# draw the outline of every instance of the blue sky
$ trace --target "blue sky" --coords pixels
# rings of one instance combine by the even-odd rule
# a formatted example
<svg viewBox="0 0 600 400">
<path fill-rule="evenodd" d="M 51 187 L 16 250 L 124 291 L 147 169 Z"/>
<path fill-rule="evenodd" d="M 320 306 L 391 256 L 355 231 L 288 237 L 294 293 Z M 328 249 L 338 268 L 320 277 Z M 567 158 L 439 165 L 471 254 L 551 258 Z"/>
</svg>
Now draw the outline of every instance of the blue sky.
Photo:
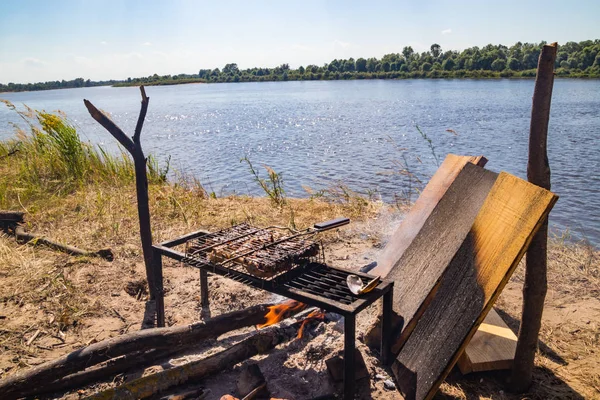
<svg viewBox="0 0 600 400">
<path fill-rule="evenodd" d="M 0 5 L 0 82 L 33 82 L 81 77 L 95 80 L 144 76 L 155 74 L 197 73 L 200 68 L 221 68 L 225 63 L 237 62 L 240 67 L 267 66 L 271 67 L 287 62 L 293 67 L 310 64 L 320 65 L 335 58 L 379 57 L 389 52 L 399 52 L 408 44 L 418 51 L 427 50 L 432 43 L 439 43 L 443 49 L 461 49 L 490 43 L 510 45 L 516 42 L 556 41 L 560 43 L 600 38 L 600 0 L 560 1 L 426 1 L 311 1 L 181 1 L 151 0 L 53 1 L 1 0 Z"/>
</svg>

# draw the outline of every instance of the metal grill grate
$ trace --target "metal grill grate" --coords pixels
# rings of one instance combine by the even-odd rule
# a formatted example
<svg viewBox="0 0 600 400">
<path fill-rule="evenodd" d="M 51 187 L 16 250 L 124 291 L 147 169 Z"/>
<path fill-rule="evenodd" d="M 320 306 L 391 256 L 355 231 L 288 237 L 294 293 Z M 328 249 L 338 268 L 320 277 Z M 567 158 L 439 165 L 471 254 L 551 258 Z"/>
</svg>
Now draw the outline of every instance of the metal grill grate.
<svg viewBox="0 0 600 400">
<path fill-rule="evenodd" d="M 236 272 L 244 272 L 267 280 L 272 279 L 293 268 L 311 261 L 319 260 L 322 255 L 319 244 L 313 241 L 304 239 L 308 235 L 314 235 L 316 231 L 297 232 L 286 228 L 279 227 L 257 228 L 247 224 L 241 224 L 230 228 L 200 236 L 188 242 L 186 248 L 186 262 L 193 263 L 198 267 L 209 267 L 217 265 Z"/>
</svg>

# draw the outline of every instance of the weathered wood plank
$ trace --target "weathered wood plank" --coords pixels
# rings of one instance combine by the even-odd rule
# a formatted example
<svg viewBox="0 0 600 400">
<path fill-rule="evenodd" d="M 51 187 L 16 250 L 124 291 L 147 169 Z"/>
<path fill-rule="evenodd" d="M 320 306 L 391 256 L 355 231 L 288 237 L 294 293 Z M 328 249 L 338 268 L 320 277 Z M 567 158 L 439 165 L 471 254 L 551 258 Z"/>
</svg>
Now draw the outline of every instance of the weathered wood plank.
<svg viewBox="0 0 600 400">
<path fill-rule="evenodd" d="M 423 399 L 432 397 L 453 366 L 491 307 L 522 257 L 533 236 L 558 198 L 552 193 L 506 173 L 501 173 L 480 210 L 466 239 L 452 260 L 436 287 L 436 292 L 397 357 L 392 367 L 397 380 L 399 389 L 407 399 Z"/>
<path fill-rule="evenodd" d="M 431 213 L 447 190 L 467 163 L 471 163 L 482 167 L 487 163 L 487 159 L 482 156 L 460 156 L 452 154 L 448 154 L 444 161 L 430 180 L 420 195 L 386 245 L 382 253 L 377 260 L 377 266 L 369 272 L 373 275 L 385 277 L 399 261 L 405 251 L 412 242 L 420 230 Z"/>
<path fill-rule="evenodd" d="M 465 350 L 458 360 L 458 366 L 462 374 L 495 370 L 511 369 L 513 363 L 516 349 L 517 337 L 513 331 L 509 328 L 494 308 L 492 308 L 470 341 Z"/>
<path fill-rule="evenodd" d="M 496 179 L 497 174 L 472 164 L 466 164 L 433 210 L 412 242 L 386 277 L 395 281 L 393 305 L 393 311 L 403 319 L 404 323 L 402 334 L 392 341 L 392 352 L 396 355 L 402 344 L 410 334 L 417 320 L 427 306 L 443 273 L 467 236 L 477 215 Z"/>
</svg>

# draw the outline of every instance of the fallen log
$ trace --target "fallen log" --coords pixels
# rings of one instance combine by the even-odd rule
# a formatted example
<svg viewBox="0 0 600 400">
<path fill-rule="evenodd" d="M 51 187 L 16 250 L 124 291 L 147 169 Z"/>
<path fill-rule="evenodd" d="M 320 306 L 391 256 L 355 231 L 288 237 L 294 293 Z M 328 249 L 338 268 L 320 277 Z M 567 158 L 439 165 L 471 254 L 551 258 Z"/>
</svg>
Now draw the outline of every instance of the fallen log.
<svg viewBox="0 0 600 400">
<path fill-rule="evenodd" d="M 92 400 L 115 399 L 141 399 L 146 398 L 172 387 L 183 384 L 191 379 L 197 380 L 233 366 L 258 354 L 266 353 L 282 343 L 296 337 L 297 331 L 303 322 L 297 322 L 287 327 L 277 328 L 258 333 L 221 352 L 206 358 L 140 378 L 126 383 L 118 387 L 94 394 L 85 399 Z"/>
<path fill-rule="evenodd" d="M 24 221 L 24 212 L 14 211 L 4 211 L 0 210 L 0 221 L 6 222 L 19 223 L 25 222 Z"/>
<path fill-rule="evenodd" d="M 71 374 L 52 382 L 46 383 L 36 388 L 35 392 L 30 395 L 38 395 L 46 393 L 55 393 L 76 388 L 111 377 L 124 372 L 132 368 L 138 368 L 156 364 L 158 360 L 163 360 L 183 350 L 179 348 L 174 350 L 168 349 L 160 349 L 130 353 L 123 356 L 106 361 L 106 362 L 88 369 Z"/>
<path fill-rule="evenodd" d="M 80 256 L 99 257 L 111 261 L 115 260 L 111 249 L 103 249 L 96 251 L 90 251 L 82 250 L 73 246 L 60 243 L 37 234 L 25 232 L 24 228 L 17 226 L 14 231 L 15 236 L 18 242 L 36 244 L 42 244 L 56 250 L 64 252 L 71 255 Z"/>
<path fill-rule="evenodd" d="M 73 378 L 71 380 L 77 386 L 91 382 L 96 378 L 105 376 L 102 372 L 96 371 L 87 375 L 82 371 L 100 363 L 114 358 L 133 353 L 138 353 L 155 349 L 167 349 L 173 352 L 187 348 L 203 340 L 215 338 L 224 333 L 245 327 L 265 323 L 265 316 L 271 305 L 258 305 L 242 310 L 220 315 L 214 318 L 189 325 L 167 328 L 158 328 L 148 329 L 108 339 L 77 350 L 59 358 L 6 378 L 0 381 L 0 399 L 11 399 L 43 393 L 57 389 L 65 389 L 74 386 L 66 385 L 58 381 L 69 374 L 80 373 L 87 379 Z M 131 358 L 124 357 L 104 368 L 114 374 L 139 365 L 131 362 Z"/>
</svg>

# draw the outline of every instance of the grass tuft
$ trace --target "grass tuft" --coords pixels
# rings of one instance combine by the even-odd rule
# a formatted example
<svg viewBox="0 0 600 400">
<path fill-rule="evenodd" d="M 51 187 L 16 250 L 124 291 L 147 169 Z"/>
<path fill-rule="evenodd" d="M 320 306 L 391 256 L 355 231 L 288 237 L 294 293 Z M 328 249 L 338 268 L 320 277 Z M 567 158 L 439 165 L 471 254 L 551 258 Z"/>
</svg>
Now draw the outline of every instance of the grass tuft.
<svg viewBox="0 0 600 400">
<path fill-rule="evenodd" d="M 71 193 L 87 184 L 107 184 L 118 186 L 132 183 L 135 176 L 133 162 L 123 149 L 118 155 L 110 154 L 103 148 L 81 140 L 74 125 L 63 114 L 34 110 L 25 106 L 25 110 L 19 110 L 10 102 L 2 100 L 5 105 L 19 115 L 25 124 L 24 128 L 15 124 L 16 135 L 14 139 L 0 143 L 0 158 L 4 159 L 0 168 L 0 208 L 9 209 L 19 206 L 23 203 L 53 194 L 60 195 Z M 169 163 L 162 169 L 153 157 L 148 157 L 148 179 L 150 183 L 164 183 L 169 169 Z"/>
</svg>

